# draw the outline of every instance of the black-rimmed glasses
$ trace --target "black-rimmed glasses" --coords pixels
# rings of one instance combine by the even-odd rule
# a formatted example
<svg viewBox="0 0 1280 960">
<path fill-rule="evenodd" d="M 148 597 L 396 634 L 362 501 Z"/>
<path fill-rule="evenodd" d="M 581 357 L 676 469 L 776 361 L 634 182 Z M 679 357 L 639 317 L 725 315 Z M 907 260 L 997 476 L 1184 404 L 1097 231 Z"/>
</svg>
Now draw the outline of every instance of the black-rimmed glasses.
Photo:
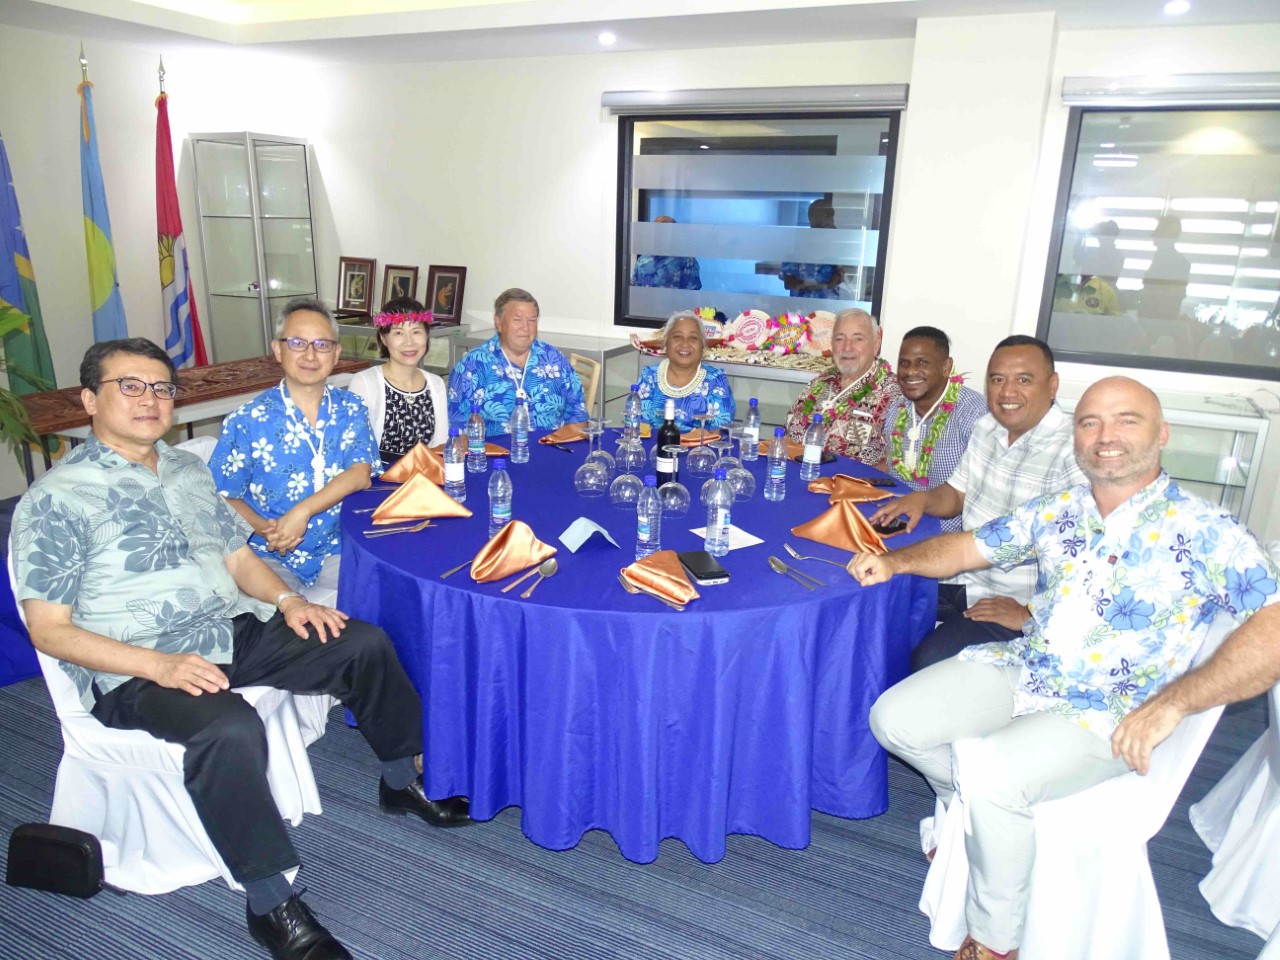
<svg viewBox="0 0 1280 960">
<path fill-rule="evenodd" d="M 284 343 L 292 352 L 305 352 L 308 347 L 313 347 L 317 353 L 327 353 L 332 351 L 339 341 L 323 338 L 310 340 L 299 337 L 289 337 L 287 338 L 278 338 L 278 341 Z"/>
<path fill-rule="evenodd" d="M 136 377 L 120 377 L 102 381 L 102 383 L 117 383 L 122 394 L 128 397 L 135 398 L 143 396 L 149 386 L 157 398 L 168 400 L 175 399 L 179 389 L 179 384 L 169 381 L 162 381 L 150 383 Z"/>
</svg>

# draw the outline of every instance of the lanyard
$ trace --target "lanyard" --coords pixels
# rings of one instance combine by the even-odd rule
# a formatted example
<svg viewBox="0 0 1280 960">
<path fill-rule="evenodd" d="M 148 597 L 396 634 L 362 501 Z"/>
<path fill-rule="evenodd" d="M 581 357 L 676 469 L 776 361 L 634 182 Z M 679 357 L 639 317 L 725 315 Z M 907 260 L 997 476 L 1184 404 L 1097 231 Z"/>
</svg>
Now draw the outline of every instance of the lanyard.
<svg viewBox="0 0 1280 960">
<path fill-rule="evenodd" d="M 317 417 L 317 428 L 319 428 L 319 446 L 313 440 L 314 433 L 313 428 L 299 412 L 296 403 L 286 394 L 283 381 L 277 386 L 286 407 L 287 414 L 294 423 L 301 426 L 301 436 L 313 453 L 311 461 L 314 491 L 318 493 L 326 484 L 325 471 L 326 463 L 324 455 L 325 439 L 323 428 L 324 420 Z M 329 394 L 327 385 L 321 405 L 328 400 Z"/>
<path fill-rule="evenodd" d="M 527 395 L 524 386 L 525 377 L 532 357 L 532 347 L 523 368 L 518 368 L 506 355 L 504 350 L 500 345 L 500 350 L 507 364 L 506 374 L 512 381 L 516 388 L 516 400 L 527 400 Z M 519 377 L 517 381 L 516 375 L 518 371 Z"/>
</svg>

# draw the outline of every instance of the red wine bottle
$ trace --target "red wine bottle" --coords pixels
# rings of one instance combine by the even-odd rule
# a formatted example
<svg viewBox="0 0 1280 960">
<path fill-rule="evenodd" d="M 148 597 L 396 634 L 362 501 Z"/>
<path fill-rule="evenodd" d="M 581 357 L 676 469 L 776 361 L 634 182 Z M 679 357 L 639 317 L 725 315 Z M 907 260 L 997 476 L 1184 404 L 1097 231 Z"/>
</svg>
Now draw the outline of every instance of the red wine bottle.
<svg viewBox="0 0 1280 960">
<path fill-rule="evenodd" d="M 659 487 L 666 482 L 676 482 L 678 478 L 678 458 L 667 452 L 666 447 L 680 445 L 680 434 L 675 422 L 675 400 L 668 399 L 665 406 L 664 421 L 657 433 L 656 474 Z"/>
</svg>

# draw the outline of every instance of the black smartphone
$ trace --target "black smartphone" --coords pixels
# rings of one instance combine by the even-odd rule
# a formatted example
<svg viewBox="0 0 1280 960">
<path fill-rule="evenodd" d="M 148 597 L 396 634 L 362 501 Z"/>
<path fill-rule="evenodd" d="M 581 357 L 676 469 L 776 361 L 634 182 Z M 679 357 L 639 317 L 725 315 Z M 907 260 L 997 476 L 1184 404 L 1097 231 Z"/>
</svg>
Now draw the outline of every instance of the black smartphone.
<svg viewBox="0 0 1280 960">
<path fill-rule="evenodd" d="M 837 456 L 824 448 L 820 458 L 820 463 L 825 464 L 836 462 Z M 794 463 L 801 463 L 803 460 L 803 454 L 798 454 L 790 458 Z"/>
<path fill-rule="evenodd" d="M 907 522 L 903 517 L 898 517 L 884 523 L 873 523 L 872 527 L 878 534 L 885 535 L 889 535 L 903 531 L 907 527 Z"/>
<path fill-rule="evenodd" d="M 727 583 L 729 579 L 729 573 L 719 562 L 716 558 L 704 550 L 700 551 L 684 551 L 677 554 L 679 560 L 694 581 L 701 585 L 710 585 Z"/>
<path fill-rule="evenodd" d="M 876 476 L 874 477 L 867 477 L 861 478 L 867 483 L 875 487 L 881 487 L 885 488 L 897 486 L 897 482 L 891 478 L 882 476 Z"/>
</svg>

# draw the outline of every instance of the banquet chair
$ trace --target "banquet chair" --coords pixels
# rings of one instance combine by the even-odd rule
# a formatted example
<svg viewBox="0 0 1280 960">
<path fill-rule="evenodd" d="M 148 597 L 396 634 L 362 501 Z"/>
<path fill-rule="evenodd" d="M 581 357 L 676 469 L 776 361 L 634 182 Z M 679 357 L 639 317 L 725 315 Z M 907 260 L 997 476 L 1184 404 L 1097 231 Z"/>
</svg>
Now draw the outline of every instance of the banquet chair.
<svg viewBox="0 0 1280 960">
<path fill-rule="evenodd" d="M 37 657 L 61 727 L 64 749 L 57 773 L 49 822 L 93 833 L 101 843 L 105 881 L 124 890 L 145 894 L 161 894 L 221 876 L 233 890 L 241 890 L 207 835 L 183 782 L 183 748 L 136 730 L 109 729 L 83 708 L 77 688 L 58 660 L 37 650 Z M 324 730 L 323 724 L 300 722 L 297 702 L 330 698 L 297 696 L 278 689 L 254 685 L 233 690 L 253 706 L 263 721 L 269 750 L 268 781 L 282 818 L 297 826 L 305 813 L 321 814 L 322 808 L 306 749 Z M 11 541 L 8 568 L 10 585 L 17 596 Z M 25 614 L 19 601 L 18 610 L 25 628 Z"/>
<path fill-rule="evenodd" d="M 589 416 L 598 416 L 596 404 L 602 366 L 600 362 L 578 354 L 570 354 L 568 358 L 570 364 L 578 375 L 583 390 L 586 408 Z"/>
<path fill-rule="evenodd" d="M 1216 918 L 1229 925 L 1244 928 L 1269 941 L 1268 946 L 1280 958 L 1280 685 L 1267 695 L 1270 725 L 1205 797 L 1190 808 L 1190 821 L 1213 855 L 1212 868 L 1198 886 Z M 1268 546 L 1273 560 L 1280 559 L 1280 541 Z"/>
<path fill-rule="evenodd" d="M 1153 751 L 1150 770 L 1144 777 L 1132 771 L 1067 797 L 1040 803 L 1034 807 L 1036 858 L 1029 885 L 1024 933 L 1019 949 L 1020 960 L 1057 960 L 1064 957 L 1088 957 L 1092 960 L 1170 960 L 1162 913 L 1147 855 L 1147 843 L 1162 826 L 1223 711 L 1218 707 L 1185 718 L 1168 738 Z M 984 777 L 984 742 L 979 739 L 962 739 L 953 744 L 956 794 L 935 832 L 938 848 L 925 880 L 919 907 L 931 920 L 930 943 L 942 950 L 958 950 L 968 931 L 964 912 L 969 872 L 964 840 L 968 825 L 964 802 L 964 784 L 968 777 Z M 1220 612 L 1195 659 L 1195 666 L 1209 657 L 1236 624 Z M 921 836 L 928 842 L 925 824 Z"/>
</svg>

